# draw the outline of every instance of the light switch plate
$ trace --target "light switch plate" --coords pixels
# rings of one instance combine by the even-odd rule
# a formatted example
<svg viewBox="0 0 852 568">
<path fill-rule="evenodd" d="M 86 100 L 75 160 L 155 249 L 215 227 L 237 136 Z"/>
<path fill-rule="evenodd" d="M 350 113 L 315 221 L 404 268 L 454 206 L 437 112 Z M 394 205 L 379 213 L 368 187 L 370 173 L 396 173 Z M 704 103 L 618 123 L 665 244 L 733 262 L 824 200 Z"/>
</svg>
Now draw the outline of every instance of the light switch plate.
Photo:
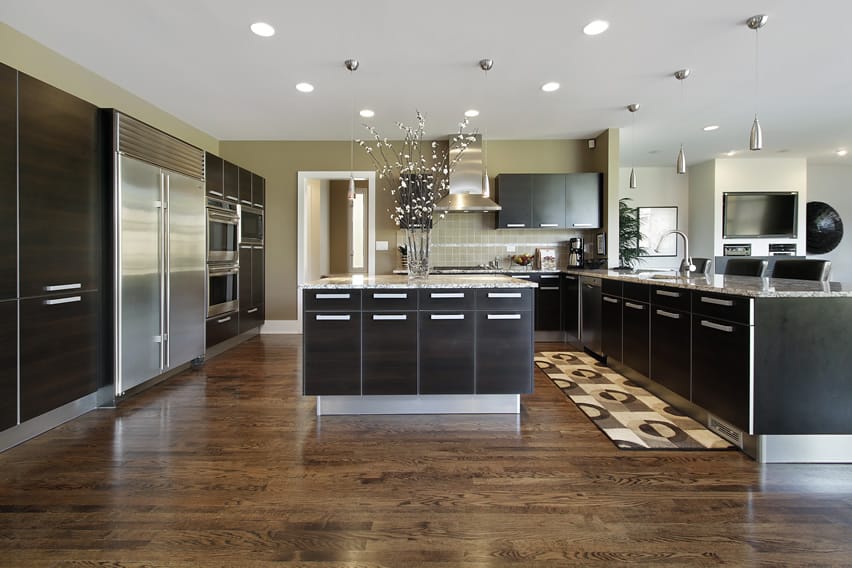
<svg viewBox="0 0 852 568">
<path fill-rule="evenodd" d="M 389 250 L 389 245 L 388 241 L 376 241 L 376 251 L 385 251 Z"/>
</svg>

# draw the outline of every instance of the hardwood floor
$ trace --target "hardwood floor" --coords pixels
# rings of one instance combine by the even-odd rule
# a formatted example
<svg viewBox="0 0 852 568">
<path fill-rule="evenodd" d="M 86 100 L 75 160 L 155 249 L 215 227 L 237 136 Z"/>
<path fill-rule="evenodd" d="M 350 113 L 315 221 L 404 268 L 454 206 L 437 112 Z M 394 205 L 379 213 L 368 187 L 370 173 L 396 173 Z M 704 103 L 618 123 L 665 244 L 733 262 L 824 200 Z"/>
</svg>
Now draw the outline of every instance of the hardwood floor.
<svg viewBox="0 0 852 568">
<path fill-rule="evenodd" d="M 760 465 L 738 452 L 620 451 L 537 370 L 535 394 L 524 396 L 521 416 L 420 416 L 316 417 L 314 399 L 300 397 L 301 336 L 261 336 L 120 404 L 118 408 L 95 411 L 0 455 L 0 566 L 207 566 L 414 567 L 577 566 L 643 563 L 655 566 L 852 566 L 852 465 Z M 537 349 L 558 350 L 562 344 L 537 344 Z"/>
</svg>

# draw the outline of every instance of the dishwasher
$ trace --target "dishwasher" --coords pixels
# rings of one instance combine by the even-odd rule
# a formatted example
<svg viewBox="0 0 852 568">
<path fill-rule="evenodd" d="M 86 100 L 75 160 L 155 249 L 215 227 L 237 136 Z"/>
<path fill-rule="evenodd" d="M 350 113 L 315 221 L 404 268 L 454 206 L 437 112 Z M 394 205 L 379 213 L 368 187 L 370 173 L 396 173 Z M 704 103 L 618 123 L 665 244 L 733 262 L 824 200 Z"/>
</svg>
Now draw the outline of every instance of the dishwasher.
<svg viewBox="0 0 852 568">
<path fill-rule="evenodd" d="M 601 279 L 582 276 L 581 281 L 581 342 L 585 350 L 590 352 L 598 358 L 602 358 L 601 329 L 602 314 L 601 309 Z"/>
</svg>

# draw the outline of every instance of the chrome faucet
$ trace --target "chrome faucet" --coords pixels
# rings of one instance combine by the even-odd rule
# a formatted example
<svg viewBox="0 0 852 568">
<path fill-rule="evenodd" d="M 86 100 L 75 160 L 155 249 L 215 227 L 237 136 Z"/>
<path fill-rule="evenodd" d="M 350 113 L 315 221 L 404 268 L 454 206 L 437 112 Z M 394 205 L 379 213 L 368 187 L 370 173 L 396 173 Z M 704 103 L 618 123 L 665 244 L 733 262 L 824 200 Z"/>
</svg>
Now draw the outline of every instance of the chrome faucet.
<svg viewBox="0 0 852 568">
<path fill-rule="evenodd" d="M 696 269 L 689 254 L 688 236 L 683 232 L 678 230 L 670 230 L 662 235 L 654 250 L 658 253 L 663 240 L 670 234 L 677 234 L 684 238 L 684 255 L 679 270 L 680 274 L 684 277 L 688 278 L 691 272 L 695 271 Z"/>
</svg>

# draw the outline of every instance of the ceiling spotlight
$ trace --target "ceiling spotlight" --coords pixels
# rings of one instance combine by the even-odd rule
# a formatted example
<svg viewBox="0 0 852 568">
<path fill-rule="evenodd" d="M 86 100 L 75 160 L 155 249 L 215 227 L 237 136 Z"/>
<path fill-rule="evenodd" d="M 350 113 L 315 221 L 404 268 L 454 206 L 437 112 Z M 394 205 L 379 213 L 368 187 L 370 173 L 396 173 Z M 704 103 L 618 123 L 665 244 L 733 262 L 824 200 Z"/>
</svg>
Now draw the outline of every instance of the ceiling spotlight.
<svg viewBox="0 0 852 568">
<path fill-rule="evenodd" d="M 550 82 L 546 83 L 541 86 L 541 90 L 545 92 L 552 92 L 557 90 L 560 88 L 560 84 L 557 82 Z"/>
<path fill-rule="evenodd" d="M 263 37 L 272 37 L 275 33 L 275 29 L 270 25 L 264 22 L 255 22 L 250 27 L 251 31 L 257 35 Z"/>
<path fill-rule="evenodd" d="M 314 87 L 311 83 L 301 82 L 296 85 L 296 89 L 301 92 L 305 93 L 309 93 L 313 91 Z"/>
<path fill-rule="evenodd" d="M 842 157 L 847 155 L 848 151 L 845 149 L 839 149 L 836 151 L 836 155 Z"/>
<path fill-rule="evenodd" d="M 359 113 L 360 116 L 364 118 L 371 118 L 375 116 L 375 112 L 373 110 L 369 109 L 362 109 Z"/>
<path fill-rule="evenodd" d="M 585 26 L 583 29 L 584 34 L 591 36 L 597 35 L 602 33 L 608 29 L 609 25 L 609 21 L 599 20 L 594 20 Z"/>
<path fill-rule="evenodd" d="M 718 130 L 719 129 L 719 125 L 708 125 L 704 127 L 703 126 L 703 131 L 707 132 L 712 131 Z"/>
<path fill-rule="evenodd" d="M 478 116 L 480 114 L 478 110 L 474 109 L 469 109 L 464 112 L 464 116 L 471 118 Z"/>
</svg>

